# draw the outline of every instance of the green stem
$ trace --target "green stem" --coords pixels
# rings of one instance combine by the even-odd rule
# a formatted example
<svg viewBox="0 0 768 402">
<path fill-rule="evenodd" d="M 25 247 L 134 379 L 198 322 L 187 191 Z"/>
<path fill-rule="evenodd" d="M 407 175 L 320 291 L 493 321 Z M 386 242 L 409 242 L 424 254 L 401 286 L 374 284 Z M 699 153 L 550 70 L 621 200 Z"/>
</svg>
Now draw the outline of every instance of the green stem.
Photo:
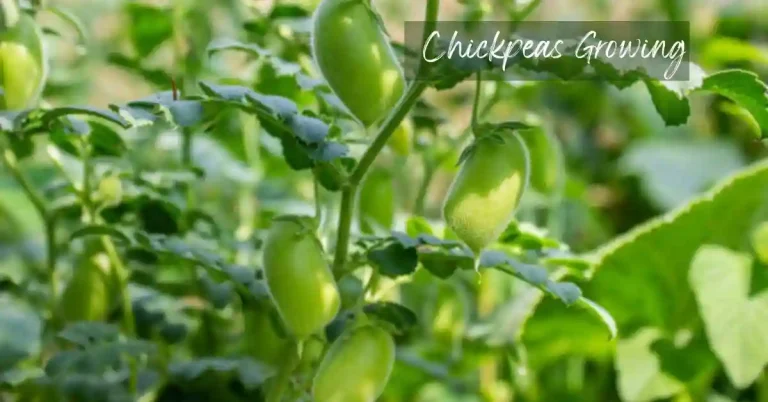
<svg viewBox="0 0 768 402">
<path fill-rule="evenodd" d="M 47 208 L 44 200 L 19 169 L 18 162 L 14 153 L 9 149 L 5 149 L 3 152 L 3 159 L 11 174 L 19 185 L 21 185 L 24 192 L 39 214 L 44 220 L 47 215 Z"/>
<path fill-rule="evenodd" d="M 340 277 L 344 270 L 348 249 L 349 238 L 351 229 L 351 224 L 354 205 L 354 199 L 356 192 L 356 187 L 347 187 L 342 190 L 340 212 L 337 234 L 337 239 L 333 265 L 333 271 L 336 276 Z"/>
<path fill-rule="evenodd" d="M 432 180 L 436 170 L 433 164 L 429 161 L 425 161 L 424 176 L 417 195 L 414 208 L 415 215 L 423 216 L 425 211 L 426 196 L 427 196 L 429 186 Z"/>
<path fill-rule="evenodd" d="M 427 87 L 427 83 L 416 80 L 408 88 L 407 92 L 397 103 L 380 128 L 373 142 L 365 152 L 359 163 L 350 176 L 347 184 L 342 191 L 342 196 L 339 221 L 337 233 L 336 249 L 334 257 L 333 270 L 338 276 L 343 270 L 347 256 L 349 239 L 351 229 L 352 215 L 354 211 L 354 200 L 359 184 L 372 164 L 391 136 Z M 431 32 L 435 30 L 439 8 L 439 0 L 427 0 L 423 37 L 425 42 Z M 421 60 L 419 69 L 420 74 L 426 67 L 426 60 Z"/>
<path fill-rule="evenodd" d="M 333 272 L 338 276 L 343 270 L 347 254 L 352 218 L 354 210 L 354 200 L 357 193 L 358 186 L 382 149 L 383 149 L 392 134 L 402 121 L 426 88 L 426 83 L 414 82 L 409 88 L 405 96 L 401 99 L 381 126 L 373 142 L 366 151 L 355 169 L 351 175 L 347 184 L 342 191 L 341 205 L 337 235 L 336 249 L 334 257 Z"/>
<path fill-rule="evenodd" d="M 320 196 L 320 186 L 319 182 L 316 177 L 313 182 L 314 190 L 314 196 L 315 218 L 319 226 L 322 218 L 322 204 Z"/>
<path fill-rule="evenodd" d="M 477 129 L 479 125 L 479 109 L 480 99 L 482 95 L 482 71 L 477 71 L 476 75 L 476 79 L 475 92 L 472 112 L 471 125 L 472 130 L 477 136 Z"/>
<path fill-rule="evenodd" d="M 364 154 L 359 163 L 349 178 L 349 186 L 356 187 L 362 180 L 365 174 L 375 160 L 379 153 L 384 148 L 393 132 L 396 130 L 408 112 L 413 106 L 427 87 L 426 83 L 418 82 L 414 82 L 389 115 L 380 128 L 376 137 Z"/>
<path fill-rule="evenodd" d="M 422 44 L 426 43 L 431 33 L 435 31 L 438 17 L 440 2 L 439 0 L 427 0 L 425 15 L 425 21 L 422 39 Z M 419 77 L 426 73 L 428 68 L 428 63 L 422 57 L 419 64 L 417 77 Z"/>
<path fill-rule="evenodd" d="M 298 349 L 297 344 L 289 343 L 285 348 L 285 355 L 281 362 L 283 362 L 271 387 L 266 402 L 282 402 L 283 396 L 290 381 L 290 377 L 292 373 L 299 361 L 297 350 Z"/>
<path fill-rule="evenodd" d="M 135 325 L 132 307 L 132 303 L 128 289 L 128 272 L 121 259 L 111 238 L 107 236 L 102 236 L 100 240 L 110 262 L 116 282 L 120 292 L 123 315 L 122 317 L 124 329 L 128 337 L 135 337 Z M 90 145 L 84 140 L 81 148 L 83 156 L 83 177 L 82 190 L 80 196 L 86 211 L 89 223 L 94 224 L 99 223 L 98 215 L 92 197 L 92 184 L 91 180 L 93 170 L 91 150 Z M 136 362 L 131 359 L 130 368 L 129 389 L 135 395 L 137 388 L 138 368 Z"/>
<path fill-rule="evenodd" d="M 50 301 L 50 311 L 52 323 L 55 325 L 58 283 L 56 275 L 56 261 L 58 253 L 58 248 L 55 237 L 56 226 L 55 219 L 48 210 L 45 200 L 28 180 L 21 171 L 16 157 L 11 149 L 4 149 L 2 152 L 4 163 L 16 182 L 21 186 L 26 196 L 38 213 L 43 222 L 45 234 L 46 246 L 46 266 L 49 277 Z"/>
</svg>

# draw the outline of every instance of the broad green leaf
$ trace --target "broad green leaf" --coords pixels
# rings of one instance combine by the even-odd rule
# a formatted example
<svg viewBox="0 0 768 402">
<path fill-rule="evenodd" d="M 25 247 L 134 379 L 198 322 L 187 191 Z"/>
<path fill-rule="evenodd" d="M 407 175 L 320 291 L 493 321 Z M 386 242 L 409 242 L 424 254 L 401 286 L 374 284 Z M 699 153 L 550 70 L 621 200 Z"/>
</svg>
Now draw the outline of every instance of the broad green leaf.
<svg viewBox="0 0 768 402">
<path fill-rule="evenodd" d="M 638 175 L 648 197 L 661 208 L 668 210 L 678 206 L 718 180 L 744 167 L 745 160 L 736 144 L 728 141 L 702 141 L 658 139 L 652 139 L 633 143 L 621 158 L 620 165 L 625 172 Z M 674 176 L 668 172 L 675 172 Z"/>
<path fill-rule="evenodd" d="M 768 290 L 750 297 L 750 285 L 753 260 L 751 256 L 733 251 L 723 247 L 711 245 L 703 245 L 696 253 L 691 264 L 689 279 L 704 322 L 708 340 L 713 350 L 724 366 L 727 374 L 733 384 L 740 388 L 745 388 L 757 379 L 768 362 Z"/>
<path fill-rule="evenodd" d="M 688 282 L 688 269 L 695 253 L 701 244 L 719 245 L 737 250 L 745 250 L 749 243 L 748 237 L 753 227 L 762 220 L 762 210 L 768 206 L 768 161 L 762 161 L 724 180 L 712 190 L 676 210 L 642 225 L 602 247 L 595 254 L 597 264 L 592 280 L 584 286 L 584 294 L 607 309 L 616 320 L 620 331 L 641 327 L 656 327 L 671 333 L 695 324 L 699 318 Z M 628 282 L 633 286 L 620 286 Z"/>
<path fill-rule="evenodd" d="M 591 256 L 595 264 L 591 281 L 578 282 L 585 296 L 605 308 L 616 321 L 618 332 L 630 334 L 639 327 L 658 328 L 671 335 L 700 323 L 695 300 L 688 284 L 688 272 L 693 255 L 701 244 L 712 243 L 736 249 L 747 249 L 749 235 L 762 208 L 768 205 L 768 162 L 762 162 L 744 170 L 723 181 L 712 190 L 677 209 L 647 223 L 605 245 Z M 538 306 L 523 327 L 522 340 L 529 350 L 530 360 L 536 365 L 552 361 L 569 354 L 598 357 L 611 353 L 610 343 L 600 340 L 600 328 L 594 319 L 585 313 L 564 308 L 550 298 L 539 301 Z"/>
<path fill-rule="evenodd" d="M 661 364 L 658 358 L 651 349 L 652 343 L 661 337 L 658 330 L 647 328 L 643 328 L 628 339 L 620 340 L 617 344 L 615 366 L 618 373 L 618 390 L 623 401 L 630 402 L 645 402 L 673 396 L 683 389 L 683 384 L 661 370 Z"/>
</svg>

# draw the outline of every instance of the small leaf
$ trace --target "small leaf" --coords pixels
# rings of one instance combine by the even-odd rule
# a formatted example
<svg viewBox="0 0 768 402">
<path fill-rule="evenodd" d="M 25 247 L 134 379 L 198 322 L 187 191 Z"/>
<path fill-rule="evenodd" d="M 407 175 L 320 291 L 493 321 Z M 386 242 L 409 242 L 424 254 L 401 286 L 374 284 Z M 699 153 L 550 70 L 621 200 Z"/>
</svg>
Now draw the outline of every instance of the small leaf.
<svg viewBox="0 0 768 402">
<path fill-rule="evenodd" d="M 363 310 L 366 314 L 370 316 L 392 324 L 400 335 L 407 333 L 417 325 L 418 321 L 416 314 L 409 309 L 399 304 L 388 302 L 380 302 L 366 305 Z"/>
<path fill-rule="evenodd" d="M 90 236 L 108 236 L 113 238 L 126 244 L 130 244 L 131 241 L 129 236 L 124 233 L 120 230 L 109 226 L 101 225 L 91 225 L 75 230 L 70 236 L 70 242 L 81 237 Z"/>
<path fill-rule="evenodd" d="M 50 122 L 61 117 L 75 115 L 86 115 L 96 117 L 119 125 L 124 128 L 128 128 L 129 126 L 128 122 L 116 113 L 109 110 L 90 107 L 81 107 L 69 106 L 67 107 L 61 107 L 52 109 L 47 111 L 46 110 L 41 119 L 45 122 Z"/>
<path fill-rule="evenodd" d="M 406 248 L 401 243 L 393 242 L 383 248 L 373 249 L 368 252 L 368 259 L 379 271 L 383 275 L 390 277 L 396 277 L 413 273 L 416 269 L 418 262 L 418 254 L 415 248 Z"/>
</svg>

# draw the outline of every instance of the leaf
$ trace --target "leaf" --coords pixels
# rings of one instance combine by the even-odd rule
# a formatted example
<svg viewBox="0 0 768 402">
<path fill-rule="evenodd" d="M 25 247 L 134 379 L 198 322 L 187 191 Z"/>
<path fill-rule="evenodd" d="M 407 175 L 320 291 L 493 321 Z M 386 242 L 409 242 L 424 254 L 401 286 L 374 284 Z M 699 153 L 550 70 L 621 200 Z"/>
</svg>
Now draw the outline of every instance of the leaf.
<svg viewBox="0 0 768 402">
<path fill-rule="evenodd" d="M 751 72 L 740 70 L 729 70 L 716 73 L 705 78 L 700 90 L 715 93 L 724 96 L 750 112 L 762 130 L 763 137 L 768 137 L 768 89 L 765 83 L 762 82 L 757 75 Z"/>
<path fill-rule="evenodd" d="M 4 306 L 0 310 L 0 353 L 0 372 L 7 368 L 11 368 L 20 361 L 39 352 L 41 347 L 42 321 L 31 309 L 20 303 L 5 297 L 0 297 L 0 303 Z"/>
<path fill-rule="evenodd" d="M 53 13 L 73 28 L 74 28 L 78 36 L 78 41 L 81 46 L 86 45 L 88 41 L 88 36 L 87 31 L 84 25 L 77 15 L 63 8 L 55 6 L 48 6 L 44 9 Z"/>
<path fill-rule="evenodd" d="M 488 250 L 481 254 L 479 262 L 479 267 L 486 268 L 494 268 L 514 276 L 538 288 L 546 293 L 559 299 L 567 305 L 571 305 L 577 302 L 581 296 L 581 291 L 575 284 L 568 282 L 556 282 L 549 279 L 547 270 L 539 266 L 520 262 L 510 257 L 502 251 Z"/>
<path fill-rule="evenodd" d="M 128 235 L 127 235 L 120 230 L 109 226 L 101 225 L 91 225 L 75 230 L 70 236 L 70 242 L 81 237 L 90 236 L 109 236 L 128 245 L 131 241 Z"/>
<path fill-rule="evenodd" d="M 173 23 L 172 19 L 173 11 L 169 9 L 165 9 L 147 4 L 136 2 L 129 2 L 125 7 L 130 22 L 127 26 L 129 29 L 131 41 L 140 58 L 144 58 L 150 54 L 173 35 Z"/>
<path fill-rule="evenodd" d="M 444 250 L 431 251 L 420 252 L 418 257 L 420 262 L 424 268 L 437 277 L 444 279 L 449 278 L 457 270 L 471 270 L 474 266 L 474 257 L 471 255 L 463 254 L 456 252 L 447 252 Z"/>
<path fill-rule="evenodd" d="M 368 251 L 368 259 L 378 270 L 383 275 L 389 277 L 395 277 L 412 274 L 415 271 L 418 263 L 418 254 L 415 248 L 407 248 L 398 242 L 394 242 L 382 248 L 375 249 Z"/>
<path fill-rule="evenodd" d="M 395 328 L 397 333 L 401 335 L 408 333 L 417 325 L 418 321 L 416 314 L 406 307 L 396 303 L 388 302 L 380 302 L 372 304 L 368 304 L 362 310 L 368 315 L 386 322 L 390 324 Z"/>
<path fill-rule="evenodd" d="M 750 297 L 750 279 L 754 259 L 748 255 L 732 251 L 724 247 L 713 245 L 703 245 L 697 251 L 691 263 L 689 278 L 702 317 L 709 342 L 715 354 L 724 366 L 729 378 L 734 385 L 742 389 L 753 383 L 762 372 L 768 361 L 768 290 Z"/>
<path fill-rule="evenodd" d="M 640 177 L 646 194 L 657 205 L 667 210 L 677 206 L 698 193 L 717 180 L 742 168 L 746 164 L 741 151 L 734 143 L 727 141 L 690 141 L 662 139 L 652 139 L 632 143 L 620 161 L 620 167 L 624 172 L 636 174 Z M 676 175 L 669 175 L 673 170 Z"/>
<path fill-rule="evenodd" d="M 746 247 L 751 229 L 761 217 L 761 211 L 768 206 L 768 162 L 760 162 L 724 180 L 712 190 L 677 209 L 642 225 L 602 247 L 594 253 L 596 264 L 593 280 L 583 286 L 585 295 L 607 309 L 616 320 L 620 332 L 640 327 L 655 327 L 671 333 L 694 324 L 699 319 L 688 279 L 688 271 L 694 255 L 701 244 L 714 244 L 740 251 Z M 620 283 L 633 283 L 631 287 L 616 287 Z"/>
<path fill-rule="evenodd" d="M 84 115 L 96 117 L 119 125 L 124 128 L 128 128 L 129 126 L 128 122 L 116 113 L 109 110 L 85 106 L 80 107 L 74 106 L 69 106 L 65 107 L 61 107 L 48 110 L 42 115 L 41 119 L 45 122 L 49 123 L 54 120 L 67 116 L 80 115 Z"/>
<path fill-rule="evenodd" d="M 632 402 L 643 402 L 666 398 L 675 395 L 683 389 L 683 384 L 661 371 L 661 364 L 658 358 L 651 349 L 651 345 L 662 335 L 656 329 L 644 328 L 636 333 L 629 339 L 619 341 L 617 345 L 617 355 L 615 364 L 618 375 L 618 390 L 623 401 Z"/>
<path fill-rule="evenodd" d="M 421 234 L 427 234 L 432 235 L 434 234 L 432 230 L 431 226 L 427 220 L 423 217 L 419 216 L 411 216 L 406 223 L 406 233 L 412 237 L 416 237 Z"/>
<path fill-rule="evenodd" d="M 188 383 L 198 381 L 200 378 L 213 372 L 215 373 L 236 376 L 248 390 L 254 389 L 276 374 L 274 369 L 256 361 L 248 358 L 238 359 L 216 358 L 205 358 L 186 362 L 176 362 L 171 364 L 169 368 L 170 375 L 176 380 Z"/>
<path fill-rule="evenodd" d="M 68 325 L 57 335 L 62 339 L 66 340 L 84 348 L 94 344 L 116 341 L 120 334 L 119 330 L 115 325 L 98 322 L 76 322 Z"/>
</svg>

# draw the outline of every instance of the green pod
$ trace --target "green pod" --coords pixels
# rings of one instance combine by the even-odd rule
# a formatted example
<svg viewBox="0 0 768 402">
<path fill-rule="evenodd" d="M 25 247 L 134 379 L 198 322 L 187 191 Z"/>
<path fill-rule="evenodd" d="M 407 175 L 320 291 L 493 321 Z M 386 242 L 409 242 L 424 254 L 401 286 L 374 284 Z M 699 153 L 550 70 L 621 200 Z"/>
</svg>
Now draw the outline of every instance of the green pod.
<svg viewBox="0 0 768 402">
<path fill-rule="evenodd" d="M 107 316 L 109 304 L 109 295 L 107 279 L 106 275 L 99 266 L 89 258 L 83 258 L 74 271 L 73 275 L 60 297 L 59 306 L 59 317 L 65 322 L 90 321 L 103 321 Z"/>
<path fill-rule="evenodd" d="M 383 232 L 389 232 L 394 222 L 395 216 L 395 193 L 394 184 L 391 173 L 384 169 L 375 169 L 367 174 L 361 186 L 358 197 L 358 205 L 357 212 L 360 229 L 364 234 L 373 234 Z"/>
<path fill-rule="evenodd" d="M 409 119 L 405 119 L 393 133 L 388 141 L 388 146 L 397 154 L 403 156 L 408 156 L 412 149 L 414 129 L 413 124 Z"/>
<path fill-rule="evenodd" d="M 334 319 L 340 308 L 340 297 L 338 289 L 320 243 L 314 235 L 311 226 L 298 217 L 282 217 L 274 220 L 264 246 L 263 263 L 265 276 L 271 297 L 287 330 L 299 339 L 303 339 L 321 330 Z"/>
<path fill-rule="evenodd" d="M 499 237 L 514 218 L 514 213 L 527 186 L 529 178 L 529 158 L 527 150 L 523 142 L 517 134 L 506 132 L 479 136 L 465 155 L 465 159 L 446 196 L 443 207 L 443 216 L 450 229 L 477 254 Z"/>
<path fill-rule="evenodd" d="M 368 0 L 323 0 L 315 11 L 312 35 L 313 52 L 316 63 L 331 88 L 343 103 L 365 126 L 369 126 L 386 115 L 401 98 L 404 88 L 404 79 L 403 72 L 376 15 Z"/>
<path fill-rule="evenodd" d="M 3 90 L 0 100 L 0 109 L 17 110 L 34 106 L 42 91 L 47 71 L 44 53 L 44 46 L 40 29 L 35 22 L 34 18 L 24 13 L 12 27 L 0 34 L 0 86 Z"/>
<path fill-rule="evenodd" d="M 519 132 L 521 137 L 525 143 L 528 150 L 531 164 L 530 180 L 530 184 L 533 189 L 543 194 L 552 194 L 557 191 L 562 185 L 564 181 L 564 162 L 562 150 L 559 140 L 551 133 L 542 129 L 532 129 Z"/>
<path fill-rule="evenodd" d="M 280 337 L 270 316 L 270 310 L 267 306 L 257 305 L 243 311 L 244 329 L 244 342 L 247 354 L 255 359 L 273 366 L 278 367 L 283 357 L 283 352 L 287 344 L 288 340 Z"/>
<path fill-rule="evenodd" d="M 314 402 L 374 402 L 381 394 L 389 379 L 395 360 L 395 344 L 390 334 L 378 327 L 371 325 L 366 325 L 348 330 L 333 343 L 320 365 L 313 380 L 312 393 Z"/>
</svg>

